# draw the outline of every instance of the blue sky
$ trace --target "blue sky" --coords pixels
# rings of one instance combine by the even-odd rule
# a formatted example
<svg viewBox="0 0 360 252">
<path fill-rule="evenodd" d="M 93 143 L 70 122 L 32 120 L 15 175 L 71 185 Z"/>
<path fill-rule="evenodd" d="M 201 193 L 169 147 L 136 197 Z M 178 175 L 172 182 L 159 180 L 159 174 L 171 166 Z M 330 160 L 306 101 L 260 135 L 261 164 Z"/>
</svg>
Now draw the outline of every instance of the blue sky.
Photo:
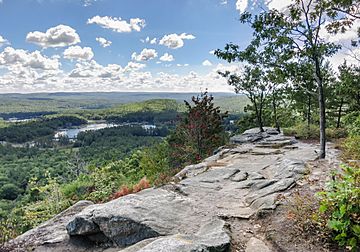
<svg viewBox="0 0 360 252">
<path fill-rule="evenodd" d="M 212 91 L 231 91 L 225 80 L 218 76 L 217 71 L 227 69 L 237 71 L 240 66 L 227 64 L 210 53 L 214 49 L 222 48 L 230 41 L 245 47 L 252 35 L 250 29 L 238 21 L 240 12 L 247 10 L 255 12 L 260 5 L 267 7 L 281 7 L 290 0 L 249 1 L 245 0 L 35 0 L 0 0 L 0 92 L 88 91 L 198 91 L 207 87 Z"/>
</svg>

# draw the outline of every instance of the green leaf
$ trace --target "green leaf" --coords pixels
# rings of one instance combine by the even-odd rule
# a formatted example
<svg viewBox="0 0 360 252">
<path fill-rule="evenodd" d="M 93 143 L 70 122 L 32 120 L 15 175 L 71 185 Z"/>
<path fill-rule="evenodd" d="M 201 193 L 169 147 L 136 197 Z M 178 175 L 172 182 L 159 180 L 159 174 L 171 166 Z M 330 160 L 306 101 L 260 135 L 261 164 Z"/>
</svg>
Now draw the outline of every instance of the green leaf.
<svg viewBox="0 0 360 252">
<path fill-rule="evenodd" d="M 333 239 L 338 241 L 340 240 L 344 240 L 342 239 L 347 237 L 347 234 L 343 232 L 339 234 Z"/>
<path fill-rule="evenodd" d="M 350 249 L 356 248 L 357 244 L 357 239 L 354 237 L 353 237 L 348 241 L 348 245 L 352 248 Z"/>
<path fill-rule="evenodd" d="M 360 225 L 353 225 L 352 228 L 353 232 L 359 237 L 360 237 Z"/>
<path fill-rule="evenodd" d="M 345 214 L 347 209 L 346 205 L 341 205 L 340 210 L 340 217 L 343 217 Z"/>
<path fill-rule="evenodd" d="M 339 231 L 341 229 L 342 223 L 340 221 L 336 220 L 330 220 L 328 223 L 329 228 L 335 230 L 335 231 Z"/>
<path fill-rule="evenodd" d="M 327 209 L 327 206 L 325 204 L 321 204 L 323 205 L 320 205 L 319 209 L 320 213 L 324 213 Z"/>
</svg>

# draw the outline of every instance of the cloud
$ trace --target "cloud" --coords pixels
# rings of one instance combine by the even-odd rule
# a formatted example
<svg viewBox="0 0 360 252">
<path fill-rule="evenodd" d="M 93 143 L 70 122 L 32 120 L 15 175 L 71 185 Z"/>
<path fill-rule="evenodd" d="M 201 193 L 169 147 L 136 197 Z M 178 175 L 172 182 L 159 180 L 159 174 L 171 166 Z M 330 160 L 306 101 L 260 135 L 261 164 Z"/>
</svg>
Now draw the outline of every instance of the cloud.
<svg viewBox="0 0 360 252">
<path fill-rule="evenodd" d="M 90 60 L 93 58 L 94 54 L 91 48 L 89 47 L 83 47 L 83 48 L 79 46 L 71 46 L 64 51 L 64 58 L 72 60 L 74 59 L 77 60 Z"/>
<path fill-rule="evenodd" d="M 130 61 L 129 63 L 128 61 L 128 63 L 124 70 L 126 72 L 133 71 L 137 71 L 141 69 L 146 67 L 146 64 L 139 63 Z"/>
<path fill-rule="evenodd" d="M 74 69 L 70 72 L 69 77 L 74 78 L 95 78 L 94 81 L 97 78 L 110 79 L 115 80 L 119 80 L 122 74 L 123 69 L 120 65 L 114 64 L 108 64 L 107 66 L 103 66 L 99 64 L 94 60 L 90 60 L 92 61 L 83 61 L 79 63 L 76 64 Z"/>
<path fill-rule="evenodd" d="M 28 51 L 20 49 L 15 49 L 11 47 L 6 47 L 3 52 L 0 53 L 0 66 L 4 66 L 9 68 L 14 67 L 26 67 L 34 69 L 43 70 L 59 70 L 60 64 L 57 57 L 49 58 L 42 55 L 39 51 L 35 51 L 30 53 Z"/>
<path fill-rule="evenodd" d="M 221 0 L 220 3 L 220 5 L 224 5 L 228 4 L 228 1 L 226 0 Z"/>
<path fill-rule="evenodd" d="M 121 18 L 105 16 L 101 17 L 97 15 L 89 19 L 88 18 L 87 24 L 96 24 L 106 29 L 110 29 L 116 32 L 123 33 L 128 33 L 133 31 L 137 31 L 137 32 L 141 31 L 141 29 L 145 27 L 146 24 L 144 19 L 136 18 L 132 18 L 128 23 L 126 20 L 122 20 Z"/>
<path fill-rule="evenodd" d="M 155 38 L 151 39 L 148 35 L 145 39 L 140 39 L 141 42 L 144 43 L 157 44 L 157 38 Z"/>
<path fill-rule="evenodd" d="M 240 13 L 241 15 L 244 11 L 245 13 L 245 11 L 248 6 L 248 0 L 237 0 L 236 4 L 236 8 Z"/>
<path fill-rule="evenodd" d="M 220 91 L 231 91 L 231 87 L 226 83 L 226 79 L 222 78 L 217 72 L 219 70 L 229 70 L 233 72 L 239 70 L 238 66 L 228 64 L 213 66 L 209 66 L 206 73 L 200 73 L 193 71 L 183 74 L 166 73 L 165 71 L 158 73 L 154 72 L 144 71 L 146 65 L 141 62 L 129 61 L 125 67 L 115 64 L 102 65 L 93 60 L 81 60 L 76 63 L 72 70 L 64 72 L 60 69 L 60 56 L 56 54 L 51 57 L 43 55 L 38 51 L 30 52 L 25 50 L 6 47 L 0 54 L 0 68 L 5 72 L 1 75 L 0 82 L 0 92 L 32 92 L 79 91 L 87 90 L 90 91 L 161 91 L 198 92 L 208 87 L 211 92 Z M 177 65 L 185 68 L 188 64 Z"/>
<path fill-rule="evenodd" d="M 208 60 L 206 60 L 202 62 L 202 65 L 205 66 L 212 66 L 212 63 Z"/>
<path fill-rule="evenodd" d="M 267 0 L 265 3 L 269 9 L 275 9 L 281 11 L 285 10 L 293 1 L 291 0 Z"/>
<path fill-rule="evenodd" d="M 183 33 L 181 34 L 173 34 L 165 35 L 159 42 L 160 45 L 163 45 L 169 47 L 167 48 L 175 49 L 180 48 L 184 46 L 184 40 L 192 40 L 196 38 L 195 36 L 190 34 Z"/>
<path fill-rule="evenodd" d="M 148 49 L 146 48 L 142 50 L 140 54 L 137 54 L 135 51 L 131 56 L 131 58 L 136 61 L 147 61 L 156 58 L 158 55 L 155 49 Z"/>
<path fill-rule="evenodd" d="M 98 1 L 99 0 L 84 0 L 83 2 L 83 6 L 87 7 L 92 5 L 94 3 Z"/>
<path fill-rule="evenodd" d="M 112 43 L 112 42 L 102 37 L 97 37 L 96 39 L 97 43 L 98 41 L 100 45 L 105 48 L 106 47 L 110 46 Z"/>
<path fill-rule="evenodd" d="M 44 48 L 53 47 L 63 47 L 73 45 L 78 43 L 81 42 L 79 35 L 76 32 L 76 30 L 68 26 L 64 25 L 58 25 L 58 26 L 50 28 L 44 33 L 42 32 L 36 31 L 28 33 L 26 37 L 26 41 L 32 43 L 36 44 Z"/>
<path fill-rule="evenodd" d="M 7 44 L 10 44 L 8 40 L 4 38 L 0 35 L 0 47 Z"/>
<path fill-rule="evenodd" d="M 173 55 L 166 53 L 164 55 L 160 57 L 160 60 L 163 61 L 170 62 L 175 60 L 173 56 Z"/>
</svg>

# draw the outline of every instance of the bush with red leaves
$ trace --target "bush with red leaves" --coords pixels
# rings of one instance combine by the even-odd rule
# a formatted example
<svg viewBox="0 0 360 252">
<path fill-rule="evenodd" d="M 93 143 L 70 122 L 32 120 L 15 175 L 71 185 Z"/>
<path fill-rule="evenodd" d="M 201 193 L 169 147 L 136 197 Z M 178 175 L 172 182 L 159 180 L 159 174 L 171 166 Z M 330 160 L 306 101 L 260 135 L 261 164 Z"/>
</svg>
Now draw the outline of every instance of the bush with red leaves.
<svg viewBox="0 0 360 252">
<path fill-rule="evenodd" d="M 130 186 L 130 187 L 126 185 L 122 186 L 120 190 L 112 194 L 109 199 L 112 200 L 129 194 L 136 193 L 142 190 L 146 189 L 150 187 L 150 182 L 146 179 L 148 178 L 144 177 L 138 183 L 133 186 Z"/>
</svg>

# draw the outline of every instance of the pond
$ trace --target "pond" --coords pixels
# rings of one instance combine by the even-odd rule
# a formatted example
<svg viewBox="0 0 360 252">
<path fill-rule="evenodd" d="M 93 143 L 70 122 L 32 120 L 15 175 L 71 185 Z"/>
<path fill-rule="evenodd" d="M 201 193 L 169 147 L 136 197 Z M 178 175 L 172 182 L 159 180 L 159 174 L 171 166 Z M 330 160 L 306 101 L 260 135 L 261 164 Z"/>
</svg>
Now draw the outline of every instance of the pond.
<svg viewBox="0 0 360 252">
<path fill-rule="evenodd" d="M 89 131 L 99 130 L 101 129 L 115 127 L 120 125 L 109 123 L 93 123 L 95 124 L 90 124 L 80 127 L 76 128 L 62 129 L 56 132 L 54 136 L 55 139 L 57 139 L 63 136 L 65 136 L 69 138 L 70 139 L 75 139 L 80 132 Z"/>
<path fill-rule="evenodd" d="M 70 139 L 76 139 L 78 134 L 81 132 L 88 131 L 100 130 L 101 129 L 114 127 L 123 126 L 128 125 L 126 126 L 137 125 L 141 125 L 142 128 L 146 130 L 151 130 L 156 128 L 156 125 L 146 124 L 129 124 L 127 123 L 123 124 L 103 123 L 95 123 L 91 124 L 88 124 L 84 126 L 76 128 L 74 128 L 62 129 L 56 132 L 54 136 L 55 140 L 65 136 L 69 138 Z"/>
</svg>

